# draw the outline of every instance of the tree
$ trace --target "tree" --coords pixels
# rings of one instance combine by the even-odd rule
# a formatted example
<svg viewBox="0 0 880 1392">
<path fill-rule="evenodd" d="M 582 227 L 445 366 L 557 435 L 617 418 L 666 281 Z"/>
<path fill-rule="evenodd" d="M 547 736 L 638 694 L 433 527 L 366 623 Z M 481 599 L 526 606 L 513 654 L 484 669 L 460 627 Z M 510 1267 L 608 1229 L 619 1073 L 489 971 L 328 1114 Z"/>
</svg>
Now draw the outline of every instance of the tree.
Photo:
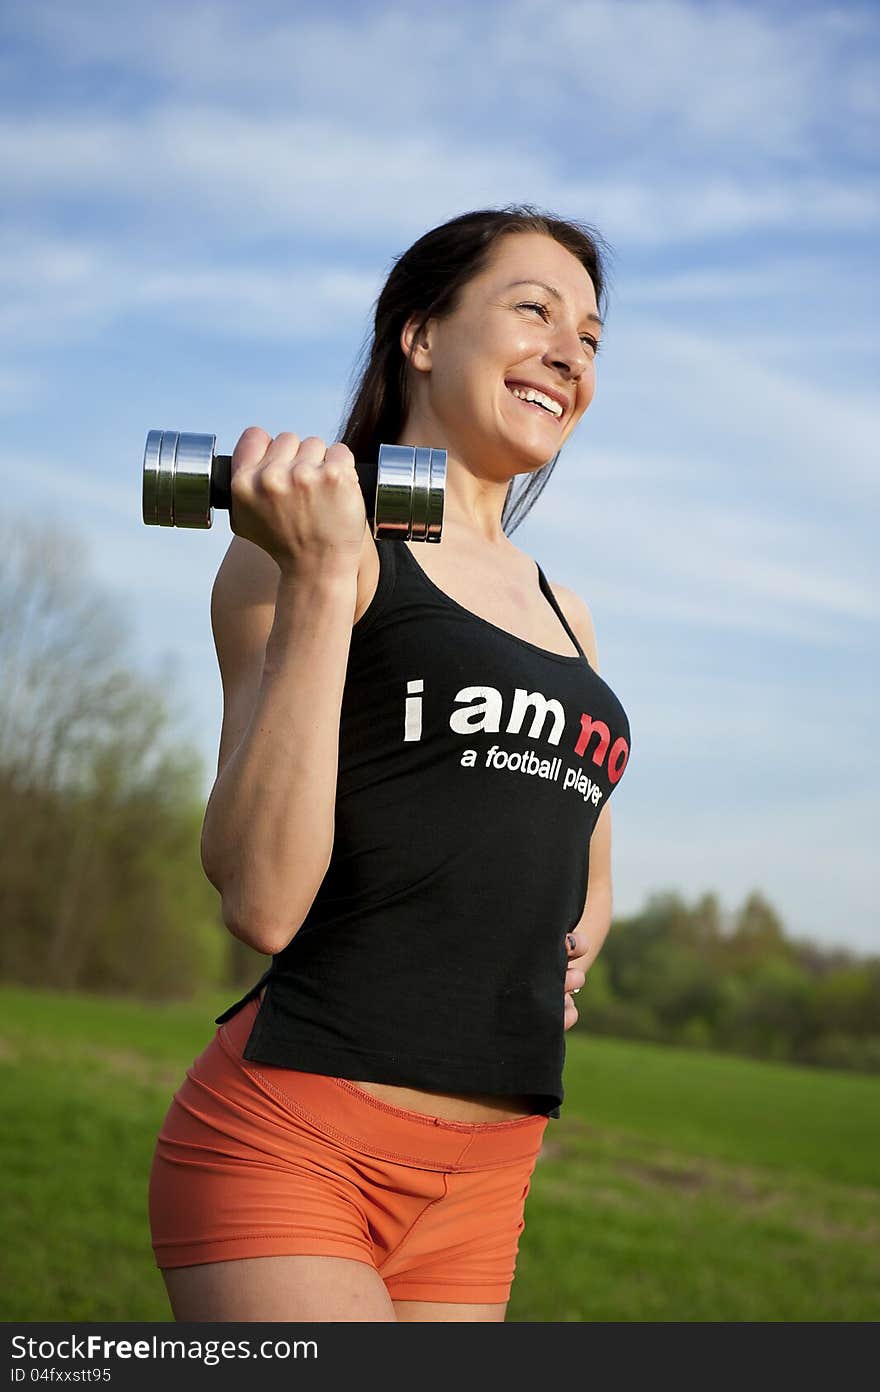
<svg viewBox="0 0 880 1392">
<path fill-rule="evenodd" d="M 124 623 L 114 600 L 88 579 L 83 549 L 76 537 L 55 527 L 41 529 L 26 518 L 0 525 L 0 836 L 0 976 L 22 983 L 187 996 L 201 985 L 225 979 L 228 935 L 221 922 L 216 893 L 204 877 L 199 854 L 202 767 L 198 754 L 173 736 L 168 683 L 143 677 L 126 662 Z"/>
<path fill-rule="evenodd" d="M 792 961 L 795 955 L 791 945 L 785 937 L 783 924 L 769 902 L 757 891 L 751 891 L 735 916 L 733 931 L 725 941 L 722 960 L 727 969 L 748 974 L 757 969 L 771 956 L 786 961 Z"/>
</svg>

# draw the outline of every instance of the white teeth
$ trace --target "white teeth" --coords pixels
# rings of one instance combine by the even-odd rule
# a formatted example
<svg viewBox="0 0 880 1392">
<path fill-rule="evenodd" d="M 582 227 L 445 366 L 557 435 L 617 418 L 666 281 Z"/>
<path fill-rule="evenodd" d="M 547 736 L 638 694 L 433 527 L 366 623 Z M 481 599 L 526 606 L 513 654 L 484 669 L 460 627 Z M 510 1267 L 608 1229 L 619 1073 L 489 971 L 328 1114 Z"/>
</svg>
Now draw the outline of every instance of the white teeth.
<svg viewBox="0 0 880 1392">
<path fill-rule="evenodd" d="M 561 417 L 563 410 L 562 406 L 557 402 L 543 393 L 530 388 L 526 389 L 515 387 L 511 387 L 512 394 L 519 399 L 539 404 L 557 417 Z"/>
</svg>

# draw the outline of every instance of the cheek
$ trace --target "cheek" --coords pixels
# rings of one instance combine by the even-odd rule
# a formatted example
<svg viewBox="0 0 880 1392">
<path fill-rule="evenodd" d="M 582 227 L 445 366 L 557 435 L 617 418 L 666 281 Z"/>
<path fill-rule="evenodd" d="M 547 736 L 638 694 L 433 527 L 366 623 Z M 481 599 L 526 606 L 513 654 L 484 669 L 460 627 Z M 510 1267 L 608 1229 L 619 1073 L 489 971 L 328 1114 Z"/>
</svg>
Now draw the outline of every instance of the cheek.
<svg viewBox="0 0 880 1392">
<path fill-rule="evenodd" d="M 585 372 L 581 382 L 578 397 L 578 404 L 581 414 L 585 411 L 592 401 L 595 391 L 595 370 L 593 365 L 590 365 Z"/>
<path fill-rule="evenodd" d="M 446 357 L 432 368 L 429 381 L 430 390 L 435 402 L 447 405 L 461 400 L 469 391 L 468 375 L 465 366 L 459 358 Z"/>
</svg>

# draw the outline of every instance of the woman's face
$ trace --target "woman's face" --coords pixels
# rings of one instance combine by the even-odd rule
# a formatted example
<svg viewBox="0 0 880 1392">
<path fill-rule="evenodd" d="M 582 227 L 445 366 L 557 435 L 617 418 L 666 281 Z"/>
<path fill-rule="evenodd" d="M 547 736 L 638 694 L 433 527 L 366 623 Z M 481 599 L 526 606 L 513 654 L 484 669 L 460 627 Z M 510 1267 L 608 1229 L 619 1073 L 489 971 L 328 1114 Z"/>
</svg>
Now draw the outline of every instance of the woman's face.
<svg viewBox="0 0 880 1392">
<path fill-rule="evenodd" d="M 592 399 L 595 386 L 595 347 L 601 332 L 594 286 L 582 263 L 555 240 L 541 233 L 506 234 L 495 246 L 489 265 L 465 286 L 457 308 L 448 317 L 430 321 L 414 340 L 410 324 L 402 337 L 412 366 L 413 405 L 401 441 L 445 448 L 485 476 L 501 479 L 546 465 L 569 437 Z M 543 404 L 524 399 L 529 389 L 543 394 Z"/>
</svg>

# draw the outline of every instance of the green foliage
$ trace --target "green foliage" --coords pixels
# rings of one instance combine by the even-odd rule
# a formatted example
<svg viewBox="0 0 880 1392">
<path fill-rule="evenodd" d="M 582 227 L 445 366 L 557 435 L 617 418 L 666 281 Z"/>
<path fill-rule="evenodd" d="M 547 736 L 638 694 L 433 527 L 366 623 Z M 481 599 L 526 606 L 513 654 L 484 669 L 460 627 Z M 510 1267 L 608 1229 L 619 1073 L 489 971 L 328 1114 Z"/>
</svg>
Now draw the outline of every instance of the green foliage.
<svg viewBox="0 0 880 1392">
<path fill-rule="evenodd" d="M 775 910 L 754 890 L 733 915 L 727 932 L 718 899 L 708 893 L 689 906 L 678 892 L 664 891 L 651 896 L 640 914 L 614 922 L 579 1000 L 579 1031 L 726 1050 L 765 1058 L 877 1072 L 880 1031 L 880 959 L 873 957 L 858 962 L 851 953 L 788 940 Z"/>
<path fill-rule="evenodd" d="M 781 921 L 767 901 L 754 890 L 747 897 L 735 916 L 733 932 L 724 940 L 722 960 L 726 969 L 743 975 L 761 971 L 770 958 L 782 960 L 794 956 L 793 946 L 786 941 Z"/>
<path fill-rule="evenodd" d="M 862 965 L 851 965 L 835 967 L 819 978 L 815 986 L 815 1006 L 817 1017 L 823 1031 L 830 1034 L 851 1032 L 856 1035 L 868 1035 L 877 1030 L 877 1022 L 880 1015 L 880 961 L 876 959 Z"/>
<path fill-rule="evenodd" d="M 772 1058 L 795 1058 L 800 1056 L 801 1048 L 814 1036 L 815 1020 L 810 979 L 804 971 L 783 958 L 772 956 L 761 962 L 750 963 L 748 967 L 748 989 L 740 998 L 734 1014 L 728 1021 L 728 1037 L 736 1040 L 739 1046 L 750 1053 Z"/>
</svg>

